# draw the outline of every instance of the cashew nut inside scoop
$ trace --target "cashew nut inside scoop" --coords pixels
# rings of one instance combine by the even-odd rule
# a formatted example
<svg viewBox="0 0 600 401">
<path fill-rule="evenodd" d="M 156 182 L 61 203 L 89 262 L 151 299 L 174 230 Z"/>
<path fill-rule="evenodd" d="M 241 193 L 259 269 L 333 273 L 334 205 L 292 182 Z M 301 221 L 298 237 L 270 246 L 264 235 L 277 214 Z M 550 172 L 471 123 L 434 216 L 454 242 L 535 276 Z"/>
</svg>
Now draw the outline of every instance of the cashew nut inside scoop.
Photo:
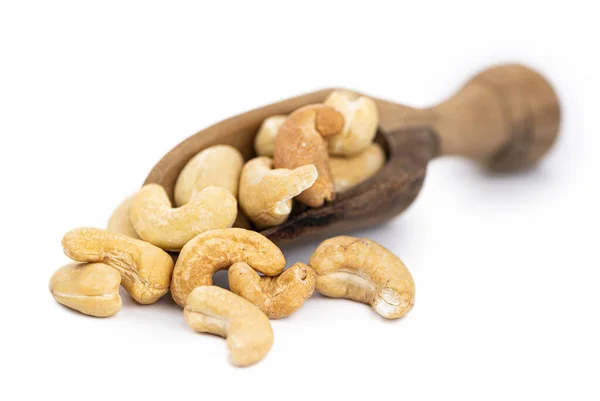
<svg viewBox="0 0 600 401">
<path fill-rule="evenodd" d="M 172 208 L 167 194 L 163 187 L 157 184 L 148 184 L 141 188 L 130 207 L 130 219 L 135 230 L 141 238 L 163 249 L 171 251 L 178 251 L 190 240 L 196 235 L 209 230 L 230 227 L 235 220 L 237 213 L 237 201 L 230 191 L 220 187 L 207 187 L 199 192 L 194 192 L 189 202 L 178 208 Z"/>
<path fill-rule="evenodd" d="M 317 168 L 312 164 L 299 167 L 292 170 L 288 169 L 272 169 L 272 160 L 267 157 L 258 157 L 246 163 L 242 171 L 239 190 L 239 200 L 242 211 L 255 225 L 259 229 L 265 228 L 280 224 L 287 220 L 292 208 L 292 198 L 298 195 L 313 185 L 317 178 Z"/>
<path fill-rule="evenodd" d="M 372 142 L 376 133 L 379 121 L 378 110 L 375 102 L 370 98 L 364 96 L 360 96 L 352 92 L 343 90 L 338 90 L 331 93 L 325 101 L 324 104 L 332 107 L 343 115 L 345 123 L 342 131 L 338 134 L 327 138 L 329 153 L 333 155 L 348 156 L 356 155 L 368 147 Z"/>
<path fill-rule="evenodd" d="M 411 310 L 414 304 L 415 288 L 413 279 L 409 271 L 399 258 L 381 245 L 367 239 L 344 236 L 339 236 L 327 240 L 320 244 L 311 257 L 309 263 L 317 274 L 316 289 L 323 295 L 336 298 L 346 298 L 371 305 L 378 314 L 386 318 L 391 319 L 402 317 Z"/>
<path fill-rule="evenodd" d="M 280 127 L 287 118 L 287 115 L 275 115 L 265 119 L 261 125 L 255 137 L 254 145 L 255 151 L 258 156 L 264 156 L 273 157 L 275 138 Z"/>
<path fill-rule="evenodd" d="M 171 286 L 171 294 L 173 298 L 180 306 L 184 307 L 187 296 L 195 287 L 211 285 L 213 276 L 216 271 L 227 269 L 237 262 L 244 262 L 257 271 L 268 276 L 274 276 L 282 272 L 286 264 L 283 254 L 277 246 L 264 236 L 257 232 L 239 228 L 225 228 L 205 232 L 196 236 L 183 247 L 173 271 Z"/>
<path fill-rule="evenodd" d="M 186 321 L 195 331 L 212 333 L 226 338 L 231 360 L 234 365 L 242 367 L 248 366 L 261 360 L 269 351 L 273 342 L 273 333 L 268 317 L 251 303 L 235 294 L 217 286 L 199 286 L 192 291 L 187 298 L 184 315 Z"/>
<path fill-rule="evenodd" d="M 330 165 L 336 193 L 343 193 L 353 188 L 359 184 L 365 181 L 374 175 L 382 168 L 385 163 L 385 155 L 383 150 L 380 145 L 374 143 L 369 146 L 363 151 L 357 155 L 345 157 L 330 157 Z"/>
<path fill-rule="evenodd" d="M 117 270 L 121 276 L 121 283 L 136 302 L 143 304 L 150 304 L 155 302 L 161 297 L 168 292 L 173 266 L 173 258 L 161 249 L 147 242 L 134 239 L 125 235 L 94 228 L 78 228 L 67 233 L 63 238 L 62 243 L 65 254 L 73 260 L 80 262 L 100 262 L 108 265 Z"/>
<path fill-rule="evenodd" d="M 261 276 L 244 262 L 238 262 L 231 266 L 228 272 L 228 280 L 231 291 L 248 300 L 264 312 L 269 318 L 276 319 L 288 316 L 297 310 L 304 304 L 305 300 L 311 297 L 315 288 L 315 273 L 312 268 L 300 262 L 296 263 L 276 277 Z"/>
<path fill-rule="evenodd" d="M 230 191 L 233 196 L 237 196 L 239 178 L 244 160 L 238 149 L 228 145 L 217 145 L 205 149 L 200 152 L 187 163 L 180 173 L 177 179 L 174 190 L 174 198 L 176 207 L 182 206 L 189 202 L 195 190 L 199 192 L 205 188 L 212 186 L 224 188 Z"/>
<path fill-rule="evenodd" d="M 297 200 L 311 207 L 319 207 L 326 201 L 331 201 L 335 197 L 332 177 L 330 170 L 327 143 L 324 137 L 339 133 L 343 126 L 344 120 L 341 114 L 330 107 L 320 104 L 315 104 L 302 107 L 291 113 L 280 128 L 275 139 L 275 146 L 273 162 L 275 168 L 294 169 L 301 166 L 312 164 L 317 168 L 318 176 L 314 184 L 296 197 Z"/>
</svg>

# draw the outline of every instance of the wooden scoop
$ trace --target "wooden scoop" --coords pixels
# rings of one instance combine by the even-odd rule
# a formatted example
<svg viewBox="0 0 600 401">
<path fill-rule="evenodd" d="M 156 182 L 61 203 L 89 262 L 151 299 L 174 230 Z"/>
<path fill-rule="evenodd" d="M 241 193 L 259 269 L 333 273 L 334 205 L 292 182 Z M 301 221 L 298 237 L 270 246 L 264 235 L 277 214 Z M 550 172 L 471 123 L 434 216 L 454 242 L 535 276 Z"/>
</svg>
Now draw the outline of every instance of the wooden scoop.
<svg viewBox="0 0 600 401">
<path fill-rule="evenodd" d="M 428 162 L 436 156 L 453 155 L 468 157 L 495 171 L 507 172 L 525 169 L 536 163 L 550 148 L 558 135 L 560 116 L 558 99 L 548 82 L 536 72 L 520 65 L 503 65 L 486 70 L 471 79 L 454 97 L 432 108 L 416 109 L 380 99 L 374 99 L 379 109 L 380 125 L 376 139 L 387 152 L 387 163 L 374 177 L 318 208 L 297 207 L 285 223 L 260 232 L 277 243 L 315 235 L 347 233 L 351 230 L 380 223 L 401 213 L 413 202 L 422 187 Z M 322 102 L 333 89 L 326 89 L 289 99 L 235 116 L 203 130 L 185 140 L 167 154 L 151 171 L 145 183 L 157 183 L 164 186 L 172 201 L 174 187 L 178 174 L 189 160 L 203 149 L 218 144 L 229 144 L 239 149 L 247 160 L 254 156 L 253 139 L 263 119 L 276 114 L 287 114 L 304 105 Z"/>
</svg>

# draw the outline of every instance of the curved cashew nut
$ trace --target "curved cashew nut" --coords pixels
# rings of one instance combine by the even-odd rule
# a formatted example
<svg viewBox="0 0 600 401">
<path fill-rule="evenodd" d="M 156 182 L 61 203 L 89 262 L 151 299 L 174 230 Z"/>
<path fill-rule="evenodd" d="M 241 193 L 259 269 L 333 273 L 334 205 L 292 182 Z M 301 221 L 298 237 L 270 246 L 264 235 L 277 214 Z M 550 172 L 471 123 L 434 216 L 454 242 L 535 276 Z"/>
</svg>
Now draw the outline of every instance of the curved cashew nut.
<svg viewBox="0 0 600 401">
<path fill-rule="evenodd" d="M 366 149 L 369 144 L 371 144 L 376 133 L 379 121 L 377 106 L 375 102 L 370 98 L 358 95 L 349 91 L 340 90 L 332 92 L 325 101 L 324 104 L 332 107 L 341 113 L 344 117 L 345 123 L 341 133 L 327 138 L 329 153 L 333 155 L 343 155 L 348 156 L 355 155 Z"/>
<path fill-rule="evenodd" d="M 336 193 L 342 193 L 349 190 L 373 176 L 382 168 L 385 162 L 385 155 L 383 150 L 379 144 L 372 144 L 360 153 L 354 156 L 344 157 L 330 157 L 330 166 L 334 181 L 334 185 Z"/>
<path fill-rule="evenodd" d="M 228 272 L 228 280 L 231 291 L 251 302 L 272 319 L 278 319 L 291 315 L 303 305 L 306 299 L 310 298 L 314 292 L 316 275 L 312 268 L 300 262 L 296 263 L 279 275 L 274 277 L 261 276 L 244 262 L 239 262 L 232 265 Z"/>
<path fill-rule="evenodd" d="M 239 200 L 242 210 L 255 225 L 259 229 L 273 226 L 284 222 L 290 214 L 292 205 L 292 198 L 309 188 L 315 183 L 318 173 L 314 165 L 304 165 L 293 170 L 285 169 L 272 169 L 272 160 L 267 157 L 258 157 L 246 163 L 242 170 L 239 191 Z"/>
<path fill-rule="evenodd" d="M 174 198 L 176 207 L 182 206 L 189 202 L 193 194 L 194 190 L 199 192 L 205 188 L 211 186 L 221 187 L 230 191 L 234 197 L 237 196 L 238 184 L 240 174 L 244 160 L 240 152 L 234 147 L 227 145 L 216 145 L 203 150 L 191 159 L 185 166 L 180 173 L 177 179 L 174 190 Z"/>
<path fill-rule="evenodd" d="M 79 262 L 102 262 L 114 268 L 120 273 L 123 287 L 127 290 L 134 300 L 142 304 L 150 304 L 155 302 L 168 291 L 173 269 L 173 260 L 170 255 L 159 248 L 145 241 L 137 240 L 122 234 L 112 233 L 104 230 L 92 228 L 79 228 L 66 233 L 62 240 L 62 244 L 65 254 L 70 258 Z"/>
<path fill-rule="evenodd" d="M 311 257 L 309 263 L 317 274 L 316 290 L 323 295 L 336 298 L 346 298 L 371 305 L 376 312 L 385 318 L 392 319 L 402 317 L 411 310 L 414 304 L 415 287 L 413 279 L 409 271 L 399 258 L 381 245 L 367 239 L 357 238 L 346 236 L 338 236 L 325 241 L 317 248 Z"/>
<path fill-rule="evenodd" d="M 119 292 L 121 277 L 118 271 L 108 265 L 100 263 L 71 263 L 58 269 L 52 276 L 50 280 L 49 288 L 54 298 L 61 304 L 85 314 L 98 317 L 107 317 L 115 314 L 123 307 Z"/>
<path fill-rule="evenodd" d="M 133 195 L 128 197 L 115 209 L 108 222 L 106 230 L 110 232 L 118 233 L 126 235 L 136 239 L 140 239 L 132 225 L 129 215 L 130 208 L 136 195 Z"/>
<path fill-rule="evenodd" d="M 265 119 L 261 125 L 255 137 L 254 145 L 255 151 L 258 156 L 265 156 L 272 157 L 274 153 L 275 139 L 279 129 L 287 118 L 287 115 L 275 115 Z"/>
<path fill-rule="evenodd" d="M 213 333 L 226 338 L 231 360 L 234 365 L 242 367 L 251 365 L 261 360 L 269 351 L 273 342 L 273 333 L 269 320 L 266 315 L 249 302 L 231 292 L 216 286 L 199 286 L 192 291 L 187 298 L 184 315 L 186 321 L 195 331 Z"/>
<path fill-rule="evenodd" d="M 342 115 L 330 107 L 320 104 L 302 107 L 293 112 L 285 121 L 279 130 L 275 140 L 274 163 L 275 168 L 282 168 L 293 169 L 305 165 L 314 164 L 318 172 L 318 177 L 314 185 L 300 194 L 296 199 L 310 207 L 319 207 L 326 201 L 334 200 L 333 180 L 331 176 L 328 157 L 327 144 L 323 137 L 336 134 L 341 131 L 344 122 Z"/>
<path fill-rule="evenodd" d="M 216 271 L 227 269 L 236 262 L 245 262 L 260 273 L 271 276 L 281 273 L 285 267 L 285 259 L 280 249 L 267 238 L 256 232 L 239 228 L 227 228 L 225 229 L 213 230 L 200 234 L 186 244 L 181 251 L 173 272 L 171 286 L 171 294 L 173 298 L 180 306 L 184 307 L 186 298 L 193 289 L 198 286 L 212 284 L 212 277 Z"/>
<path fill-rule="evenodd" d="M 190 240 L 196 235 L 208 230 L 229 227 L 233 224 L 237 214 L 237 201 L 230 191 L 219 187 L 208 187 L 199 192 L 195 192 L 189 202 L 180 208 L 172 208 L 167 194 L 163 187 L 157 184 L 148 184 L 143 187 L 136 196 L 130 209 L 130 219 L 135 230 L 141 238 L 165 250 L 178 251 Z"/>
</svg>

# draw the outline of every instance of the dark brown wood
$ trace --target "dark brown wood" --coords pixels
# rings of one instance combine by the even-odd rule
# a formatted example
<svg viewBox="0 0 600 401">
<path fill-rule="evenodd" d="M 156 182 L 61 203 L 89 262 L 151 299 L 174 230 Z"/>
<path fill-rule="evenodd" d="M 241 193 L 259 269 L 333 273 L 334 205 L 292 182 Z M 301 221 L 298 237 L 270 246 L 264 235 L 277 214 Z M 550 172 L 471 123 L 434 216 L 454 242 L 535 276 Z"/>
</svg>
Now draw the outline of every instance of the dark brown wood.
<svg viewBox="0 0 600 401">
<path fill-rule="evenodd" d="M 380 127 L 377 139 L 387 151 L 388 159 L 385 167 L 373 178 L 318 209 L 296 208 L 289 220 L 280 226 L 270 228 L 261 232 L 278 243 L 319 234 L 333 234 L 376 224 L 399 214 L 409 206 L 418 194 L 424 179 L 428 161 L 436 156 L 457 155 L 468 157 L 496 171 L 511 171 L 525 169 L 536 163 L 550 148 L 558 135 L 560 116 L 558 99 L 549 84 L 537 73 L 520 65 L 503 65 L 486 70 L 473 78 L 452 98 L 436 106 L 426 109 L 416 109 L 375 98 L 380 114 Z M 238 148 L 247 159 L 253 157 L 253 140 L 258 127 L 265 118 L 275 114 L 287 114 L 303 105 L 322 102 L 332 89 L 326 89 L 286 100 L 233 117 L 203 130 L 184 141 L 165 156 L 152 170 L 145 183 L 158 183 L 164 186 L 171 197 L 176 179 L 183 166 L 199 151 L 217 144 L 229 144 Z"/>
</svg>

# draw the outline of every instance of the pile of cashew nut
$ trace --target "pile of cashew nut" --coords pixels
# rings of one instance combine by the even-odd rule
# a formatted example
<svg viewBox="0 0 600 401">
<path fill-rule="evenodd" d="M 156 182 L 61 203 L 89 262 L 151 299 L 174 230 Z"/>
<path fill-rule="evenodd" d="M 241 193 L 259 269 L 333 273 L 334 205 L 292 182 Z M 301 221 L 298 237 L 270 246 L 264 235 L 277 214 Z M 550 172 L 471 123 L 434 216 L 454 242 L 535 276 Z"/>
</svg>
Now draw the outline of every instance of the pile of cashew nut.
<svg viewBox="0 0 600 401">
<path fill-rule="evenodd" d="M 245 162 L 239 151 L 231 146 L 219 145 L 203 150 L 187 163 L 176 181 L 173 207 L 164 188 L 156 184 L 145 185 L 134 195 L 124 200 L 113 213 L 106 229 L 77 228 L 64 235 L 62 245 L 65 253 L 73 262 L 57 270 L 50 279 L 50 292 L 59 303 L 88 315 L 100 317 L 113 316 L 123 307 L 118 286 L 123 287 L 135 301 L 141 304 L 153 304 L 168 292 L 176 303 L 183 308 L 185 321 L 196 331 L 217 334 L 226 337 L 232 363 L 237 366 L 248 366 L 261 360 L 272 347 L 273 335 L 270 320 L 289 316 L 301 307 L 315 290 L 328 297 L 345 298 L 370 305 L 375 312 L 388 319 L 396 319 L 408 313 L 414 304 L 415 285 L 410 272 L 398 257 L 380 245 L 367 239 L 340 236 L 326 240 L 317 247 L 307 264 L 297 262 L 287 269 L 283 252 L 267 238 L 255 230 L 282 224 L 289 216 L 294 201 L 316 208 L 374 175 L 384 164 L 385 156 L 381 147 L 373 142 L 378 123 L 377 109 L 373 100 L 344 91 L 335 91 L 323 103 L 303 107 L 286 116 L 272 116 L 263 122 L 255 138 L 256 158 Z M 212 276 L 218 270 L 228 270 L 229 291 L 213 285 Z"/>
</svg>

